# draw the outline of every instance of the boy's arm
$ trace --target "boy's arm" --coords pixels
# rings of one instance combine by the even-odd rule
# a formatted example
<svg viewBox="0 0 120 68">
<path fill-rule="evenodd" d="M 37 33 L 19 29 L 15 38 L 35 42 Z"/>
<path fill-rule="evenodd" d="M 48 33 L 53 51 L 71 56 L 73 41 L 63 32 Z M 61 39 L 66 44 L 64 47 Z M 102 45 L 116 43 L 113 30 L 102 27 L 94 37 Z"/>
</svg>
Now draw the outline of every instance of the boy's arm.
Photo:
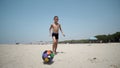
<svg viewBox="0 0 120 68">
<path fill-rule="evenodd" d="M 61 25 L 59 23 L 60 29 L 60 30 L 63 36 L 65 36 L 65 35 L 62 30 Z"/>
<path fill-rule="evenodd" d="M 49 29 L 49 33 L 51 37 L 51 34 L 52 24 Z"/>
</svg>

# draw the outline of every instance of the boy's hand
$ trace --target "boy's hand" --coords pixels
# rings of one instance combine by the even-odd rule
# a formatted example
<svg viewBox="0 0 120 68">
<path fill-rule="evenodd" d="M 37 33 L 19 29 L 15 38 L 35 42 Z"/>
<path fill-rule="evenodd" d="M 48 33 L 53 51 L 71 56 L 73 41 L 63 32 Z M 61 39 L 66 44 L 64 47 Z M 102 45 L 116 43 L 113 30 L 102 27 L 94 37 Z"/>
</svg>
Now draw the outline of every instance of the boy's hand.
<svg viewBox="0 0 120 68">
<path fill-rule="evenodd" d="M 65 34 L 63 33 L 64 38 L 65 36 Z"/>
</svg>

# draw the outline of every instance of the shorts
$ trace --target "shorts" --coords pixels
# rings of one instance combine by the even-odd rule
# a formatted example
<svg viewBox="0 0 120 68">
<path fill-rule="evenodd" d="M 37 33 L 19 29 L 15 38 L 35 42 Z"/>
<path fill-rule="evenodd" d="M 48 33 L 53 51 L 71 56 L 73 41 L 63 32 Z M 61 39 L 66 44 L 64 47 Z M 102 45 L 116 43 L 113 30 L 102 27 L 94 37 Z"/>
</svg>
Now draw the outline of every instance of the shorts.
<svg viewBox="0 0 120 68">
<path fill-rule="evenodd" d="M 56 33 L 52 33 L 52 37 L 55 37 L 55 39 L 59 39 L 59 36 L 58 35 L 60 34 Z"/>
</svg>

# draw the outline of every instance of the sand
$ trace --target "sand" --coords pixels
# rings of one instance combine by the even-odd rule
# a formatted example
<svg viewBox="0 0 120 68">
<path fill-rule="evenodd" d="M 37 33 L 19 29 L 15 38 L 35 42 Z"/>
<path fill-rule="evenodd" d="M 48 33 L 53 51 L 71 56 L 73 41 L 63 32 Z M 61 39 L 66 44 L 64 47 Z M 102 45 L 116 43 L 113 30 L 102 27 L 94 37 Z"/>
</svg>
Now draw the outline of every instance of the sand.
<svg viewBox="0 0 120 68">
<path fill-rule="evenodd" d="M 56 54 L 53 60 L 53 63 L 49 64 L 44 64 L 42 58 L 42 53 L 44 50 L 51 49 L 51 45 L 27 45 L 23 44 L 17 45 L 0 45 L 0 68 L 120 68 L 120 43 L 105 43 L 101 44 L 60 44 L 58 45 L 57 56 Z"/>
</svg>

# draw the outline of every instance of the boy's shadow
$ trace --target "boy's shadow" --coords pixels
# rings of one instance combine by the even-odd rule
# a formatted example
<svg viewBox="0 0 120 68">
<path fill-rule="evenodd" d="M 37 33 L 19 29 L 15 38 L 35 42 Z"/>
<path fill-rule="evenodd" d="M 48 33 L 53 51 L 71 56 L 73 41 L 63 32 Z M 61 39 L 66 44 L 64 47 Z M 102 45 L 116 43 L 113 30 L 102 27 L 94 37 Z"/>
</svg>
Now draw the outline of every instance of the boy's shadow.
<svg viewBox="0 0 120 68">
<path fill-rule="evenodd" d="M 60 54 L 64 54 L 64 52 L 58 52 L 54 55 Z"/>
<path fill-rule="evenodd" d="M 48 65 L 50 65 L 54 63 L 54 61 L 53 61 L 46 63 L 47 62 L 43 62 L 43 64 Z"/>
</svg>

